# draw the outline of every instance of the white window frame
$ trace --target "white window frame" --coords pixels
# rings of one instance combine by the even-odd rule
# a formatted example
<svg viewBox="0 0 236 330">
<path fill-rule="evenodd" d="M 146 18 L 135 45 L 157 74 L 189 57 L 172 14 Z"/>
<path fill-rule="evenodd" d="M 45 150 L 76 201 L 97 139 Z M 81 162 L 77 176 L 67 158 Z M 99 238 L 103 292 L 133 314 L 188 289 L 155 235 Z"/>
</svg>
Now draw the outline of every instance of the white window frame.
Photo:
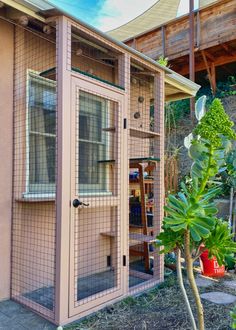
<svg viewBox="0 0 236 330">
<path fill-rule="evenodd" d="M 76 178 L 76 193 L 80 196 L 103 196 L 112 195 L 112 192 L 108 190 L 109 180 L 109 170 L 108 166 L 104 164 L 105 180 L 105 189 L 102 189 L 103 183 L 93 184 L 83 184 L 79 183 L 79 172 Z M 94 94 L 92 92 L 81 89 L 80 88 L 78 92 L 80 98 L 81 93 L 86 94 L 90 94 L 93 98 L 93 100 L 96 100 L 102 104 L 101 108 L 103 112 L 103 106 L 107 107 L 106 108 L 106 114 L 105 118 L 102 118 L 102 128 L 105 128 L 109 122 L 109 116 L 110 112 L 109 103 L 110 99 L 106 99 L 105 97 Z M 99 144 L 103 144 L 103 142 L 97 143 L 99 142 L 87 140 L 81 139 L 80 140 L 78 136 L 77 144 L 77 148 L 79 148 L 79 144 L 80 142 L 84 142 L 94 144 L 98 143 Z M 79 102 L 79 109 L 76 110 L 79 111 L 79 116 L 77 116 L 77 121 L 76 125 L 78 131 L 75 133 L 79 135 L 79 122 L 80 112 L 84 113 L 80 109 L 80 100 Z M 109 150 L 110 144 L 110 140 L 109 133 L 106 139 L 106 148 L 105 157 L 107 157 L 107 150 Z M 79 167 L 79 162 L 77 162 L 76 165 L 76 171 L 78 171 Z M 86 188 L 88 188 L 89 186 L 89 191 L 86 192 Z M 102 135 L 103 137 L 103 132 Z"/>
<path fill-rule="evenodd" d="M 40 76 L 40 72 L 28 69 L 27 71 L 26 92 L 26 173 L 25 188 L 25 192 L 23 193 L 23 197 L 26 198 L 55 198 L 55 192 L 34 192 L 30 191 L 30 161 L 29 157 L 30 151 L 30 133 L 31 133 L 29 124 L 30 114 L 29 95 L 30 81 L 34 80 L 39 83 L 46 86 L 55 87 L 55 95 L 56 93 L 56 82 L 50 79 L 45 78 Z M 56 134 L 45 133 L 39 134 L 41 133 L 36 133 L 43 136 L 49 136 L 54 137 L 55 135 L 55 142 L 56 140 Z M 51 187 L 55 186 L 55 190 L 56 188 L 56 181 L 54 184 L 50 184 L 47 186 Z M 43 187 L 41 187 L 41 190 L 43 190 Z M 34 185 L 37 186 L 37 184 Z"/>
</svg>

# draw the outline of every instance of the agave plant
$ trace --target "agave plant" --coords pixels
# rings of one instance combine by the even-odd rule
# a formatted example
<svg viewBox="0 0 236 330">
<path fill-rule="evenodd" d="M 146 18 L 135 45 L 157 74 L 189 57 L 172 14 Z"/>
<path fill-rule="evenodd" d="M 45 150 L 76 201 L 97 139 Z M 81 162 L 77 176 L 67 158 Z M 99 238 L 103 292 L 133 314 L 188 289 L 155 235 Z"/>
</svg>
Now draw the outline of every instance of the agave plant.
<svg viewBox="0 0 236 330">
<path fill-rule="evenodd" d="M 233 124 L 229 119 L 224 110 L 220 100 L 215 99 L 206 113 L 205 108 L 205 104 L 206 98 L 202 97 L 198 101 L 195 108 L 196 117 L 199 122 L 193 132 L 184 141 L 185 145 L 188 149 L 189 156 L 193 161 L 190 172 L 190 179 L 188 184 L 181 182 L 181 190 L 175 195 L 169 195 L 167 201 L 165 208 L 166 216 L 163 222 L 163 230 L 157 238 L 159 247 L 161 247 L 160 253 L 168 253 L 175 250 L 177 258 L 177 273 L 180 285 L 190 317 L 193 329 L 197 329 L 196 323 L 193 315 L 183 283 L 180 262 L 181 251 L 185 257 L 187 274 L 196 304 L 197 309 L 198 329 L 204 330 L 204 320 L 203 309 L 197 286 L 195 281 L 193 269 L 193 262 L 198 258 L 204 249 L 208 249 L 210 257 L 214 255 L 220 264 L 224 264 L 226 255 L 236 251 L 236 243 L 232 241 L 230 232 L 227 225 L 216 217 L 218 211 L 213 200 L 221 191 L 221 182 L 216 179 L 217 174 L 224 170 L 225 166 L 225 157 L 230 147 L 230 140 L 236 139 L 236 134 L 232 128 Z"/>
</svg>

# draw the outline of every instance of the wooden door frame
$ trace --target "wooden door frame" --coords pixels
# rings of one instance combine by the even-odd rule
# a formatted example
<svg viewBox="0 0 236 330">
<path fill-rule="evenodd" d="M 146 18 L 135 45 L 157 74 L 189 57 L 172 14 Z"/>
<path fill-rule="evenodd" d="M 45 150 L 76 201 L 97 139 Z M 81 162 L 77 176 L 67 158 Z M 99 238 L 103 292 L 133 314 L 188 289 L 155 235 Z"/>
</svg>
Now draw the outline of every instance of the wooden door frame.
<svg viewBox="0 0 236 330">
<path fill-rule="evenodd" d="M 119 195 L 113 198 L 109 196 L 107 206 L 114 205 L 119 207 L 120 220 L 119 235 L 118 233 L 119 241 L 119 245 L 118 249 L 120 252 L 120 257 L 117 262 L 119 262 L 118 267 L 118 273 L 120 286 L 114 291 L 115 287 L 104 291 L 105 294 L 103 296 L 87 302 L 82 301 L 75 304 L 74 295 L 75 290 L 74 275 L 75 264 L 74 263 L 74 246 L 75 248 L 74 234 L 75 212 L 71 208 L 70 223 L 70 246 L 69 269 L 69 318 L 87 311 L 106 302 L 108 302 L 124 295 L 124 283 L 122 262 L 123 248 L 123 227 L 122 218 L 123 211 L 122 194 L 123 188 L 121 183 L 124 182 L 123 173 L 123 164 L 124 160 L 121 150 L 118 157 L 118 162 L 120 165 L 120 172 L 117 179 L 120 184 L 120 188 Z M 70 113 L 71 129 L 70 151 L 71 153 L 70 157 L 71 161 L 70 171 L 71 187 L 71 201 L 79 196 L 75 196 L 74 190 L 76 177 L 75 175 L 76 163 L 76 158 L 74 154 L 76 149 L 76 110 L 77 112 L 76 97 L 77 89 L 102 97 L 115 102 L 119 104 L 118 120 L 120 120 L 118 132 L 119 146 L 122 144 L 122 129 L 121 125 L 122 113 L 124 106 L 124 94 L 110 89 L 103 85 L 98 81 L 94 82 L 82 76 L 72 75 L 71 78 L 71 109 Z M 97 207 L 95 202 L 99 201 L 98 206 L 101 206 L 101 197 L 98 198 L 94 197 L 80 197 L 81 202 L 82 201 L 93 203 L 93 207 Z M 107 198 L 104 195 L 104 205 Z"/>
</svg>

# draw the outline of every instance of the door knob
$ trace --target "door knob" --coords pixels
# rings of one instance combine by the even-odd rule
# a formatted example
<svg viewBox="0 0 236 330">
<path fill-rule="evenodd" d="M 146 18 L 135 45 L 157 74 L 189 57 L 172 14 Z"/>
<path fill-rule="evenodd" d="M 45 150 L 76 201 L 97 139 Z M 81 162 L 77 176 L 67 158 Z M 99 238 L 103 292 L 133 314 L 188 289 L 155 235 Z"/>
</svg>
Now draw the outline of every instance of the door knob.
<svg viewBox="0 0 236 330">
<path fill-rule="evenodd" d="M 74 199 L 72 204 L 74 204 L 72 205 L 76 208 L 79 206 L 89 206 L 89 204 L 84 203 L 78 200 L 79 199 Z"/>
</svg>

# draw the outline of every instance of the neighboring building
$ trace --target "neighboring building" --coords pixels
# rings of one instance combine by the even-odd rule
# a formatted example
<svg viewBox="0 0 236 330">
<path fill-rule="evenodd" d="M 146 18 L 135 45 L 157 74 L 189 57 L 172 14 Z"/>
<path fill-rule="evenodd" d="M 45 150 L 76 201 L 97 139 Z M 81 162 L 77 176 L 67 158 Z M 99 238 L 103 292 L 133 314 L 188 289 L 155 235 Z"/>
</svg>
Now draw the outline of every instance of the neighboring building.
<svg viewBox="0 0 236 330">
<path fill-rule="evenodd" d="M 86 315 L 128 295 L 136 293 L 163 281 L 163 259 L 158 254 L 153 245 L 156 235 L 160 232 L 163 215 L 164 185 L 164 101 L 191 97 L 195 95 L 199 86 L 130 48 L 43 1 L 0 1 L 0 60 L 1 64 L 0 87 L 0 152 L 1 156 L 0 175 L 1 212 L 0 217 L 0 300 L 13 298 L 56 324 L 62 325 Z"/>
</svg>

